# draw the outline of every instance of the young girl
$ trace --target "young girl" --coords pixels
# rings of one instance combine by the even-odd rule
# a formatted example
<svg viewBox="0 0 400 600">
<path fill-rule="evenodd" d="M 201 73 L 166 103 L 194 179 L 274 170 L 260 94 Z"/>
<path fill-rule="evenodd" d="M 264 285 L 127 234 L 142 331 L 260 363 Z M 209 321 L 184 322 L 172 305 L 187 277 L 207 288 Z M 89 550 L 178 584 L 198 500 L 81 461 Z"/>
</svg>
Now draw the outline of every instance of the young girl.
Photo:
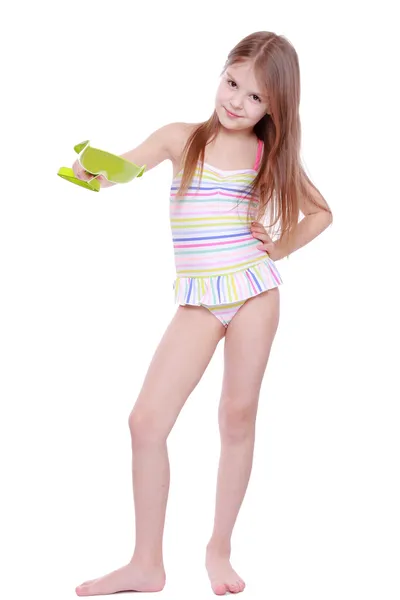
<svg viewBox="0 0 400 600">
<path fill-rule="evenodd" d="M 246 584 L 230 564 L 232 532 L 247 488 L 252 466 L 255 426 L 260 389 L 279 320 L 279 285 L 283 282 L 274 263 L 311 241 L 332 223 L 331 209 L 305 173 L 300 160 L 300 81 L 298 57 L 294 48 L 284 37 L 268 32 L 257 32 L 246 37 L 229 53 L 216 95 L 214 112 L 206 122 L 199 124 L 172 123 L 156 131 L 138 147 L 122 156 L 149 170 L 168 158 L 173 164 L 173 176 L 170 197 L 171 224 L 176 264 L 175 301 L 179 306 L 156 351 L 129 419 L 131 433 L 136 537 L 133 556 L 127 565 L 100 578 L 86 582 L 76 588 L 78 596 L 109 594 L 121 591 L 157 592 L 165 586 L 162 545 L 170 473 L 167 446 L 167 438 L 185 402 L 199 382 L 220 340 L 224 337 L 224 375 L 219 411 L 221 445 L 214 525 L 206 551 L 206 566 L 213 590 L 217 595 L 242 592 Z M 268 217 L 267 227 L 279 225 L 279 235 L 274 243 L 260 222 Z M 76 161 L 73 167 L 76 175 L 86 180 L 91 178 Z M 102 187 L 113 185 L 102 179 Z M 304 218 L 299 222 L 300 210 Z"/>
</svg>

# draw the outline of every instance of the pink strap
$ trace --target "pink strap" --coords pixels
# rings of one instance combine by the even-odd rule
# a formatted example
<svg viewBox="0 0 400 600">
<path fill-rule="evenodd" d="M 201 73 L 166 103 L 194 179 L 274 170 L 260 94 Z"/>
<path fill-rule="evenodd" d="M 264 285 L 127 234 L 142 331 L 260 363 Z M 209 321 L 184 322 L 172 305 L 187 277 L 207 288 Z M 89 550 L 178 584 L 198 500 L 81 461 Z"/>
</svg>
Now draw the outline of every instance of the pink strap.
<svg viewBox="0 0 400 600">
<path fill-rule="evenodd" d="M 261 161 L 263 146 L 263 142 L 260 138 L 258 141 L 257 153 L 255 163 L 253 169 L 256 170 L 257 170 Z"/>
<path fill-rule="evenodd" d="M 257 152 L 256 161 L 253 168 L 256 172 L 260 165 L 262 154 L 264 143 L 263 141 L 259 139 L 258 141 Z"/>
</svg>

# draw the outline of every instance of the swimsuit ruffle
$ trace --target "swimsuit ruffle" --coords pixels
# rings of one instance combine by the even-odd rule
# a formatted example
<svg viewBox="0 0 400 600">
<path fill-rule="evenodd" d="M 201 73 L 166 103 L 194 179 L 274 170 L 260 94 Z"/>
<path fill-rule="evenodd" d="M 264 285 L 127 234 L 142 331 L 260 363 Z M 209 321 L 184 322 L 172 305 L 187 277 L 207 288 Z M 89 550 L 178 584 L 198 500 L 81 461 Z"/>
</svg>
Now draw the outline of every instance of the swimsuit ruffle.
<svg viewBox="0 0 400 600">
<path fill-rule="evenodd" d="M 272 259 L 268 257 L 263 261 L 237 272 L 209 277 L 186 277 L 177 276 L 173 284 L 175 303 L 181 304 L 214 306 L 242 301 L 281 285 L 283 281 Z"/>
</svg>

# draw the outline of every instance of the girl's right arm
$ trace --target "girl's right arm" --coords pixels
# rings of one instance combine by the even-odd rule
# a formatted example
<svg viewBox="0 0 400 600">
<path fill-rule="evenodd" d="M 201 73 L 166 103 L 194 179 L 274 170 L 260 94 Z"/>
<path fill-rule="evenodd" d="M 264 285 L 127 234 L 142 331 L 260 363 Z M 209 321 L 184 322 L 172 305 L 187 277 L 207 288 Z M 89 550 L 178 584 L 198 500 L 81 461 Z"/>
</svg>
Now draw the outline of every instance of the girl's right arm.
<svg viewBox="0 0 400 600">
<path fill-rule="evenodd" d="M 138 146 L 120 156 L 134 163 L 139 166 L 146 165 L 146 171 L 150 170 L 165 160 L 169 159 L 173 162 L 178 161 L 188 135 L 188 125 L 183 123 L 172 123 L 162 127 L 155 131 L 145 140 Z M 87 173 L 76 160 L 72 167 L 76 176 L 81 179 L 86 180 L 92 179 L 93 175 Z M 117 184 L 108 181 L 102 175 L 97 178 L 103 189 Z"/>
</svg>

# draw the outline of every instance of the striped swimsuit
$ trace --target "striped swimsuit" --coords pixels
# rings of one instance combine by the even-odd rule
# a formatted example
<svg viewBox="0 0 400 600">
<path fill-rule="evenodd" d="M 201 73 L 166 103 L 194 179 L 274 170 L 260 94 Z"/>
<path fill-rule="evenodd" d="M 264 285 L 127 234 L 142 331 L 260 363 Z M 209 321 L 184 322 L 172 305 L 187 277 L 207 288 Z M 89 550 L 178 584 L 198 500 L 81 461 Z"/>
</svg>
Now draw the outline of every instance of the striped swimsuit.
<svg viewBox="0 0 400 600">
<path fill-rule="evenodd" d="M 176 198 L 183 172 L 178 173 L 171 184 L 170 203 L 170 218 L 176 269 L 176 278 L 174 284 L 175 303 L 207 307 L 226 328 L 246 300 L 283 283 L 275 265 L 266 252 L 256 248 L 260 241 L 251 234 L 251 223 L 256 217 L 258 198 L 246 195 L 247 188 L 255 178 L 260 162 L 264 143 L 259 139 L 256 159 L 253 169 L 223 171 L 204 162 L 203 175 L 199 161 L 192 181 L 184 198 Z M 246 217 L 250 201 L 251 207 L 250 218 Z"/>
</svg>

